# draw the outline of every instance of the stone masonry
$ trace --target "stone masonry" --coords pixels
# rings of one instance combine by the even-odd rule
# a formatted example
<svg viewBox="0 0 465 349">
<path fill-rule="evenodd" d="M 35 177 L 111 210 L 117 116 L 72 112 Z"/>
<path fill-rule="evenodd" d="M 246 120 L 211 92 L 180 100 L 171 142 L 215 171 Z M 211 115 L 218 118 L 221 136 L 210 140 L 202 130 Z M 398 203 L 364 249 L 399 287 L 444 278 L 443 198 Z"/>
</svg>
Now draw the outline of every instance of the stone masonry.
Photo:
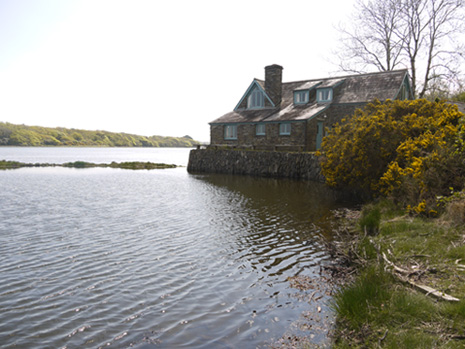
<svg viewBox="0 0 465 349">
<path fill-rule="evenodd" d="M 247 175 L 266 177 L 275 177 L 303 179 L 324 182 L 324 178 L 321 173 L 319 159 L 314 153 L 296 152 L 252 151 L 248 150 L 213 149 L 197 149 L 190 152 L 188 167 L 187 169 L 189 173 L 217 173 Z"/>
</svg>

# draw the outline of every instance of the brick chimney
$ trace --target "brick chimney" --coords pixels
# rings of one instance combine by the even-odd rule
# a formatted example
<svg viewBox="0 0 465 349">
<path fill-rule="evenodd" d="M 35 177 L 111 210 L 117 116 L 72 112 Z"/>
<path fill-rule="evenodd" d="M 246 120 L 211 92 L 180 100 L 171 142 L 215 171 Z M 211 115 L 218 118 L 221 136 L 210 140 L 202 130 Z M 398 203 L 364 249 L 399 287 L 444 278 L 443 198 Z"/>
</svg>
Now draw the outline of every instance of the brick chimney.
<svg viewBox="0 0 465 349">
<path fill-rule="evenodd" d="M 279 106 L 281 102 L 282 96 L 282 73 L 283 67 L 276 64 L 265 67 L 265 90 L 268 95 L 272 100 L 275 106 Z"/>
</svg>

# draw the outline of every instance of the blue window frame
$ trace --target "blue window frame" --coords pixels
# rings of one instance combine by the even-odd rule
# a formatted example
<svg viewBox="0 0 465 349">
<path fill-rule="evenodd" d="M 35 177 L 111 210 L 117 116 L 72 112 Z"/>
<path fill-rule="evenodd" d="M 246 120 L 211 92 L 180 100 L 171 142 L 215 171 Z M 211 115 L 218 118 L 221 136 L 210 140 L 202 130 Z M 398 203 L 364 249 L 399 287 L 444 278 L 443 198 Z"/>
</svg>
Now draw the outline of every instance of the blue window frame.
<svg viewBox="0 0 465 349">
<path fill-rule="evenodd" d="M 280 124 L 279 125 L 279 134 L 282 135 L 290 135 L 291 133 L 291 123 L 282 123 Z"/>
<path fill-rule="evenodd" d="M 237 125 L 225 125 L 224 128 L 224 139 L 229 140 L 237 140 Z"/>
<path fill-rule="evenodd" d="M 266 125 L 264 124 L 257 124 L 256 127 L 256 135 L 262 136 L 266 135 Z"/>
<path fill-rule="evenodd" d="M 317 102 L 329 102 L 333 99 L 332 98 L 333 93 L 332 88 L 323 88 L 317 90 Z"/>
<path fill-rule="evenodd" d="M 255 87 L 249 95 L 248 98 L 247 104 L 247 108 L 263 108 L 264 106 L 264 95 L 262 91 L 257 87 Z"/>
<path fill-rule="evenodd" d="M 308 103 L 309 99 L 309 91 L 307 90 L 303 90 L 305 91 L 294 91 L 294 103 L 297 104 L 303 104 Z"/>
</svg>

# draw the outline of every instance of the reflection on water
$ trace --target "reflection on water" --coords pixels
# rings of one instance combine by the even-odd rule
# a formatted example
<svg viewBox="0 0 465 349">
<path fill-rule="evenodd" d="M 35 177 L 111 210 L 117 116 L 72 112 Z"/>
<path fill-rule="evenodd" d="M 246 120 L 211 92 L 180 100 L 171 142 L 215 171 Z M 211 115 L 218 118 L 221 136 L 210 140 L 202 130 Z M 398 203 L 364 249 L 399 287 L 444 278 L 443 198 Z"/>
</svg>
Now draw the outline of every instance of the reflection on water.
<svg viewBox="0 0 465 349">
<path fill-rule="evenodd" d="M 303 312 L 315 312 L 317 305 L 323 309 L 319 317 L 326 318 L 328 296 L 323 293 L 310 302 L 294 296 L 300 291 L 290 287 L 287 278 L 298 274 L 318 278 L 320 264 L 328 260 L 323 239 L 330 238 L 331 208 L 336 207 L 333 195 L 317 183 L 234 176 L 210 175 L 188 175 L 184 168 L 153 171 L 132 171 L 113 169 L 30 168 L 0 172 L 0 266 L 0 342 L 6 347 L 126 347 L 133 345 L 141 347 L 252 348 L 264 346 L 287 331 Z M 324 340 L 324 332 L 313 332 L 316 344 Z"/>
<path fill-rule="evenodd" d="M 225 175 L 205 175 L 200 177 L 203 181 L 214 185 L 209 187 L 216 191 L 213 196 L 217 200 L 209 203 L 207 211 L 212 215 L 210 224 L 219 234 L 222 239 L 226 235 L 231 235 L 235 253 L 245 251 L 244 257 L 251 256 L 252 267 L 256 264 L 263 268 L 268 269 L 267 265 L 273 265 L 273 274 L 280 275 L 292 266 L 302 261 L 302 251 L 312 252 L 307 264 L 301 265 L 302 269 L 318 262 L 318 251 L 324 253 L 322 245 L 324 236 L 329 237 L 331 230 L 330 226 L 332 214 L 329 208 L 335 208 L 335 197 L 333 193 L 319 183 L 280 179 L 267 179 L 254 177 Z M 230 207 L 231 220 L 224 220 L 224 207 Z M 268 256 L 272 262 L 263 264 L 263 255 Z M 287 258 L 279 257 L 283 252 Z M 299 258 L 288 258 L 292 256 Z"/>
</svg>

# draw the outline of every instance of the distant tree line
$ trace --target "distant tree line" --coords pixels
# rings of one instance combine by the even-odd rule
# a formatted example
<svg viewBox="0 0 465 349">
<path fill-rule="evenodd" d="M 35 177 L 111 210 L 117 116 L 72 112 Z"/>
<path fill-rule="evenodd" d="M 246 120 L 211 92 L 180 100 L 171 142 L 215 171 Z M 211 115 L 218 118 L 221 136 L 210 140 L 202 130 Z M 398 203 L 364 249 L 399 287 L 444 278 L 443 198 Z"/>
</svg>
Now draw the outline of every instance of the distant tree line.
<svg viewBox="0 0 465 349">
<path fill-rule="evenodd" d="M 188 136 L 180 137 L 173 137 L 151 136 L 147 137 L 138 135 L 123 133 L 118 133 L 103 131 L 92 131 L 75 129 L 59 128 L 51 128 L 36 126 L 19 125 L 8 123 L 0 122 L 0 146 L 96 146 L 119 147 L 193 147 L 200 143 Z"/>
</svg>

